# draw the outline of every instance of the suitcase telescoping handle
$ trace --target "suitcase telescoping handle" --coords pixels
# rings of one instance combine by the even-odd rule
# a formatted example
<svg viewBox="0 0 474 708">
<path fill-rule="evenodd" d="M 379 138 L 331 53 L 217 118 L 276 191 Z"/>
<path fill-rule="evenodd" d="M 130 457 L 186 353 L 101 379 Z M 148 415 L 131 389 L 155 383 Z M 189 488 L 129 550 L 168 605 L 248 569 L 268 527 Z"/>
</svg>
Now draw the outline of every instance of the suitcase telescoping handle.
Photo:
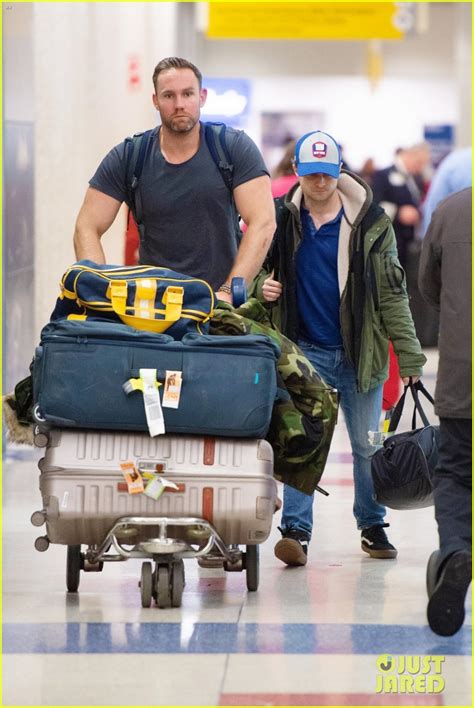
<svg viewBox="0 0 474 708">
<path fill-rule="evenodd" d="M 414 408 L 412 420 L 412 430 L 416 430 L 416 412 L 418 412 L 425 426 L 431 425 L 420 403 L 418 392 L 421 392 L 430 403 L 434 404 L 434 400 L 420 380 L 414 384 L 410 380 L 410 383 L 404 387 L 404 392 L 397 403 L 390 420 L 390 424 L 387 432 L 391 433 L 396 431 L 403 411 L 407 391 L 410 390 L 414 401 Z"/>
<path fill-rule="evenodd" d="M 108 294 L 110 298 L 113 310 L 124 323 L 137 329 L 158 333 L 164 332 L 181 318 L 184 289 L 179 286 L 168 286 L 163 296 L 163 302 L 165 306 L 164 319 L 155 319 L 155 299 L 156 286 L 147 290 L 143 283 L 140 284 L 142 288 L 142 297 L 138 297 L 140 305 L 135 307 L 135 315 L 126 315 L 127 299 L 127 281 L 123 280 L 110 281 Z M 140 310 L 141 315 L 136 314 L 136 309 Z"/>
</svg>

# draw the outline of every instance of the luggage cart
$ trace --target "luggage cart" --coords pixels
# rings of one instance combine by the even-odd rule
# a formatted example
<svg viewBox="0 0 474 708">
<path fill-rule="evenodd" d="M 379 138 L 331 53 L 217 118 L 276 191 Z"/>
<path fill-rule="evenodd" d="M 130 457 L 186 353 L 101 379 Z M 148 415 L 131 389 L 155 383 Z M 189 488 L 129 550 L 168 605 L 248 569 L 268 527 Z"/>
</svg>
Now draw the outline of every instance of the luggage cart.
<svg viewBox="0 0 474 708">
<path fill-rule="evenodd" d="M 254 439 L 208 438 L 198 436 L 168 435 L 152 438 L 146 433 L 53 429 L 37 428 L 35 439 L 36 445 L 45 448 L 45 455 L 39 462 L 43 508 L 32 514 L 31 521 L 34 526 L 46 525 L 46 534 L 35 539 L 35 549 L 45 552 L 51 543 L 67 545 L 66 582 L 68 592 L 77 592 L 82 572 L 101 572 L 105 562 L 120 562 L 132 559 L 143 559 L 139 584 L 142 607 L 150 607 L 153 600 L 159 608 L 180 607 L 185 583 L 184 558 L 220 557 L 227 572 L 245 572 L 248 591 L 256 591 L 259 583 L 259 546 L 269 535 L 277 497 L 276 483 L 273 477 L 273 452 L 268 442 Z M 154 469 L 177 485 L 178 491 L 167 490 L 157 501 L 143 494 L 129 494 L 118 464 L 123 459 L 133 459 L 139 471 Z"/>
</svg>

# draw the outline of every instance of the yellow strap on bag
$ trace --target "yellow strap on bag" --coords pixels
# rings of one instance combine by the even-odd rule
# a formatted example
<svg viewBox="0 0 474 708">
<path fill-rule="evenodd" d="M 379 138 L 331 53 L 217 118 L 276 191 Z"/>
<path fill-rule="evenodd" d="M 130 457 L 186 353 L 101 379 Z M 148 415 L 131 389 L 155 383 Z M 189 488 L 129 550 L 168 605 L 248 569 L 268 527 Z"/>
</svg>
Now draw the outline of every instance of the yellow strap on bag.
<svg viewBox="0 0 474 708">
<path fill-rule="evenodd" d="M 110 282 L 106 294 L 111 300 L 112 307 L 115 313 L 120 316 L 124 315 L 126 311 L 126 306 L 128 285 L 126 280 L 116 280 Z"/>
<path fill-rule="evenodd" d="M 165 291 L 162 300 L 166 307 L 166 311 L 165 318 L 170 321 L 178 321 L 181 317 L 184 294 L 184 288 L 180 286 L 168 286 Z"/>
<path fill-rule="evenodd" d="M 155 307 L 154 308 L 157 286 L 156 280 L 150 279 L 136 279 L 136 291 L 134 303 L 135 315 L 148 319 L 154 319 Z"/>
<path fill-rule="evenodd" d="M 107 293 L 110 298 L 113 310 L 120 318 L 126 324 L 137 329 L 157 333 L 162 333 L 181 318 L 184 293 L 184 288 L 180 286 L 168 286 L 163 296 L 163 301 L 165 308 L 163 319 L 154 319 L 156 310 L 148 306 L 139 308 L 140 314 L 126 314 L 127 288 L 127 281 L 116 280 L 110 282 Z M 137 295 L 134 305 L 135 309 L 139 299 L 150 301 L 146 298 L 138 298 L 138 294 L 147 295 L 151 294 L 153 287 L 142 282 L 139 289 L 137 281 Z M 156 281 L 153 297 L 153 303 L 156 291 Z"/>
<path fill-rule="evenodd" d="M 87 319 L 87 315 L 85 314 L 70 314 L 67 316 L 67 320 L 80 321 L 86 321 Z"/>
</svg>

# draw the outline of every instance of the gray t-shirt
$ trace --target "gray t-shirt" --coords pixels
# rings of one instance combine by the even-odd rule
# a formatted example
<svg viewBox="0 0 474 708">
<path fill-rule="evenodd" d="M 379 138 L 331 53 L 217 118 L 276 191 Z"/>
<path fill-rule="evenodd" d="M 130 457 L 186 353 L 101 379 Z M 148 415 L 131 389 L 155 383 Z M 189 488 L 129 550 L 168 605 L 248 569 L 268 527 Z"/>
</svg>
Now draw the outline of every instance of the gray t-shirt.
<svg viewBox="0 0 474 708">
<path fill-rule="evenodd" d="M 200 145 L 196 154 L 186 162 L 177 165 L 168 163 L 161 152 L 158 137 L 159 127 L 153 132 L 153 145 L 145 160 L 138 186 L 142 203 L 142 219 L 145 229 L 145 242 L 140 244 L 139 263 L 167 267 L 182 273 L 205 279 L 215 288 L 220 286 L 230 271 L 238 248 L 235 225 L 235 216 L 231 195 L 209 151 L 201 124 Z M 234 166 L 233 188 L 268 173 L 258 148 L 244 132 L 226 127 L 226 143 Z M 126 184 L 125 141 L 108 153 L 89 182 L 90 186 L 120 201 L 128 202 Z"/>
</svg>

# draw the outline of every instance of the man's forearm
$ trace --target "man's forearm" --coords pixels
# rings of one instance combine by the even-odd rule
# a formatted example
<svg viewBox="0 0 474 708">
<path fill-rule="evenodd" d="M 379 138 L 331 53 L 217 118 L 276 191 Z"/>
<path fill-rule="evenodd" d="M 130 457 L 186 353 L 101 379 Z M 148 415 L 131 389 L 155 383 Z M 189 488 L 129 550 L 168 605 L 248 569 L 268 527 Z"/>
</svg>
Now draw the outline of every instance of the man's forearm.
<svg viewBox="0 0 474 708">
<path fill-rule="evenodd" d="M 225 282 L 229 284 L 233 277 L 243 277 L 248 285 L 250 285 L 262 266 L 272 241 L 275 229 L 275 224 L 273 220 L 261 224 L 249 225 L 247 230 L 243 236 L 240 245 L 234 264 Z"/>
<path fill-rule="evenodd" d="M 76 228 L 74 235 L 74 247 L 77 260 L 90 260 L 98 264 L 105 264 L 106 262 L 105 254 L 101 244 L 99 235 L 95 231 L 88 229 L 80 229 Z"/>
</svg>

